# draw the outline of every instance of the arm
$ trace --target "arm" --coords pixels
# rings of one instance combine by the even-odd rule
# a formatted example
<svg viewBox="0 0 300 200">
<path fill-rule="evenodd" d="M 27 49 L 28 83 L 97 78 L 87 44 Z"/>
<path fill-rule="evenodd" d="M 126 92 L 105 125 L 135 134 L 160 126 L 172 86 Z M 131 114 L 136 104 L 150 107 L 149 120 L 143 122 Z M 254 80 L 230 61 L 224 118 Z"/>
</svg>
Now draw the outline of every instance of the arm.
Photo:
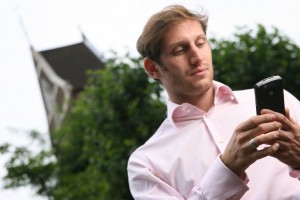
<svg viewBox="0 0 300 200">
<path fill-rule="evenodd" d="M 275 121 L 275 116 L 271 114 L 265 114 L 267 115 L 256 116 L 239 125 L 233 135 L 224 153 L 215 160 L 203 177 L 198 177 L 201 181 L 200 185 L 196 185 L 192 188 L 189 188 L 190 191 L 180 192 L 169 185 L 155 168 L 146 160 L 145 156 L 135 153 L 131 157 L 128 164 L 128 173 L 131 192 L 135 199 L 144 199 L 142 200 L 153 199 L 161 200 L 170 199 L 223 199 L 239 199 L 248 189 L 243 180 L 245 177 L 245 171 L 251 164 L 257 160 L 273 153 L 278 149 L 278 145 L 274 142 L 279 135 L 277 131 L 280 127 L 280 123 Z M 257 144 L 274 143 L 269 147 L 263 150 L 257 151 L 252 148 L 249 144 L 249 140 L 255 136 Z M 185 197 L 181 193 L 185 193 Z"/>
<path fill-rule="evenodd" d="M 249 188 L 247 187 L 248 179 L 247 177 L 243 180 L 234 173 L 228 168 L 224 165 L 219 156 L 209 169 L 205 175 L 203 179 L 199 188 L 195 187 L 192 192 L 189 199 L 231 199 L 233 200 L 241 198 Z"/>
<path fill-rule="evenodd" d="M 202 179 L 201 184 L 192 188 L 188 197 L 185 197 L 181 194 L 174 188 L 169 185 L 164 181 L 159 176 L 151 166 L 147 164 L 147 162 L 140 158 L 136 156 L 132 156 L 129 161 L 128 166 L 128 172 L 130 189 L 133 196 L 136 200 L 148 200 L 152 199 L 159 200 L 182 200 L 186 199 L 191 200 L 198 199 L 196 200 L 218 199 L 222 200 L 227 199 L 240 199 L 248 189 L 248 188 L 242 179 L 241 179 L 234 173 L 225 166 L 219 157 L 213 163 Z"/>
</svg>

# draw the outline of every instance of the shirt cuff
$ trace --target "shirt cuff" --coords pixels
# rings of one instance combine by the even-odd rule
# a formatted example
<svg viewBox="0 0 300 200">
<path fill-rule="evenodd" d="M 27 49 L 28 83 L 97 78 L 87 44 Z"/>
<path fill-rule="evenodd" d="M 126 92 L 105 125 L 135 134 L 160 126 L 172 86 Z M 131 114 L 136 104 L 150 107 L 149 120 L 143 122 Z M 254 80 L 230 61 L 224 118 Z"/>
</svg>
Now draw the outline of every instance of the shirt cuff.
<svg viewBox="0 0 300 200">
<path fill-rule="evenodd" d="M 242 197 L 249 188 L 246 184 L 248 181 L 248 177 L 246 176 L 245 180 L 243 180 L 224 165 L 224 164 L 221 160 L 219 155 L 218 157 L 213 163 L 205 175 L 201 183 L 201 191 L 204 196 L 208 199 L 226 199 L 234 197 Z"/>
<path fill-rule="evenodd" d="M 289 175 L 294 178 L 300 179 L 300 170 L 292 169 L 294 168 L 289 167 Z"/>
</svg>

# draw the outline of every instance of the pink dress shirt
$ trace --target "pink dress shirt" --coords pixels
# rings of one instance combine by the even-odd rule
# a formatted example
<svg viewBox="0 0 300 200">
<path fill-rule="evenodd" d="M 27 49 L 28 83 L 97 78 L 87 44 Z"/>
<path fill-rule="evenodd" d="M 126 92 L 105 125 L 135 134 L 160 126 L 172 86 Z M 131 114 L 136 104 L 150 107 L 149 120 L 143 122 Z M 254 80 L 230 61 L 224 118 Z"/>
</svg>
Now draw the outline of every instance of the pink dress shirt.
<svg viewBox="0 0 300 200">
<path fill-rule="evenodd" d="M 240 123 L 255 115 L 255 105 L 254 92 L 252 89 L 233 92 L 230 88 L 214 80 L 215 94 L 214 104 L 207 113 L 187 103 L 179 105 L 169 101 L 167 102 L 168 110 L 167 117 L 153 136 L 143 145 L 133 152 L 128 162 L 128 173 L 130 189 L 134 198 L 138 200 L 169 200 L 174 199 L 207 200 L 218 199 L 222 200 L 229 199 L 266 200 L 285 200 L 300 199 L 300 190 L 299 171 L 291 170 L 289 167 L 273 157 L 267 157 L 257 161 L 246 170 L 247 178 L 243 181 L 224 165 L 219 156 L 224 150 L 236 126 Z M 285 100 L 286 106 L 291 110 L 291 115 L 295 121 L 300 122 L 300 104 L 298 100 L 289 93 L 285 91 Z"/>
</svg>

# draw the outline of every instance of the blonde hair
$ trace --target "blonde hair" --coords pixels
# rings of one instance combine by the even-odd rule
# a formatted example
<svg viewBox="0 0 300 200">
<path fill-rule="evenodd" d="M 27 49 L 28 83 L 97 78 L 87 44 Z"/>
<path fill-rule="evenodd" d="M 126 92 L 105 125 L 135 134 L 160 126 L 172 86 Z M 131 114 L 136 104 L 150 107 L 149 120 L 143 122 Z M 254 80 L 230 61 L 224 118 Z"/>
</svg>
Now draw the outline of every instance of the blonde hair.
<svg viewBox="0 0 300 200">
<path fill-rule="evenodd" d="M 154 61 L 160 63 L 161 45 L 163 41 L 164 36 L 167 30 L 172 26 L 181 22 L 185 20 L 194 20 L 198 22 L 201 26 L 204 32 L 206 33 L 208 18 L 207 14 L 205 12 L 201 14 L 199 13 L 193 13 L 183 6 L 179 5 L 173 5 L 165 8 L 161 11 L 155 14 L 149 19 L 144 28 L 142 33 L 137 42 L 137 49 L 143 58 L 147 57 Z"/>
</svg>

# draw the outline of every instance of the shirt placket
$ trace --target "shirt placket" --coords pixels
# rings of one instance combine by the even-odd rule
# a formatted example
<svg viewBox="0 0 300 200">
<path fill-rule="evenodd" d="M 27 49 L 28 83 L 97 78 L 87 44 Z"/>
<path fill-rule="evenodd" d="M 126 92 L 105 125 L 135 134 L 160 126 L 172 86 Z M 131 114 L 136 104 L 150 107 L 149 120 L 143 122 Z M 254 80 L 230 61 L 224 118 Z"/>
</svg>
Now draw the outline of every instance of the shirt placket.
<svg viewBox="0 0 300 200">
<path fill-rule="evenodd" d="M 207 114 L 206 113 L 203 117 L 203 119 L 208 130 L 211 135 L 212 138 L 220 153 L 224 152 L 224 151 L 226 147 L 225 140 L 223 136 L 222 138 L 222 130 L 219 130 L 219 129 L 211 120 Z"/>
</svg>

